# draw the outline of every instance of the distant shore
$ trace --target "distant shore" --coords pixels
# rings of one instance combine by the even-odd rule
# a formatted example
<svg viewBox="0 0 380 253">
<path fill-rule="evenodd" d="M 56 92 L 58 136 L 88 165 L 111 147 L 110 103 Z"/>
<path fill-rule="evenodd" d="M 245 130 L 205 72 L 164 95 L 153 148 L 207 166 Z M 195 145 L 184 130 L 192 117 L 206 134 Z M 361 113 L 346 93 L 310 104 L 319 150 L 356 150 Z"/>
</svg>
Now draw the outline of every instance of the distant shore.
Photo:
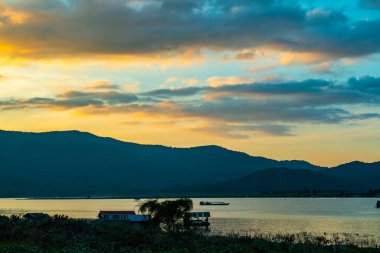
<svg viewBox="0 0 380 253">
<path fill-rule="evenodd" d="M 15 198 L 24 199 L 57 199 L 61 200 L 68 199 L 82 199 L 80 200 L 89 199 L 133 199 L 140 200 L 138 199 L 159 198 L 179 198 L 183 197 L 198 198 L 370 198 L 380 198 L 380 193 L 362 193 L 340 192 L 316 193 L 292 192 L 290 193 L 275 193 L 253 194 L 177 194 L 167 193 L 145 194 L 133 194 L 119 195 L 83 196 L 24 196 L 26 197 L 19 196 Z"/>
</svg>

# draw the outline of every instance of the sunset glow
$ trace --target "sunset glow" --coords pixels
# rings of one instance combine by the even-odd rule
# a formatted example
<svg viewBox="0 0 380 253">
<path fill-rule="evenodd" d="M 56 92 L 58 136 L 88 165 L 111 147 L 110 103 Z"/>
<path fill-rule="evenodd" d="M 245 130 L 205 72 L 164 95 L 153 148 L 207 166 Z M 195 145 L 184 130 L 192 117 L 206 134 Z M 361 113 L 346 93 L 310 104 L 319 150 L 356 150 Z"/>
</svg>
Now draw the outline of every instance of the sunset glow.
<svg viewBox="0 0 380 253">
<path fill-rule="evenodd" d="M 33 132 L 76 129 L 131 142 L 184 147 L 213 144 L 259 156 L 283 160 L 303 159 L 316 164 L 330 166 L 354 160 L 370 162 L 380 160 L 380 24 L 380 4 L 376 0 L 298 1 L 270 0 L 266 1 L 182 0 L 0 0 L 0 129 Z"/>
</svg>

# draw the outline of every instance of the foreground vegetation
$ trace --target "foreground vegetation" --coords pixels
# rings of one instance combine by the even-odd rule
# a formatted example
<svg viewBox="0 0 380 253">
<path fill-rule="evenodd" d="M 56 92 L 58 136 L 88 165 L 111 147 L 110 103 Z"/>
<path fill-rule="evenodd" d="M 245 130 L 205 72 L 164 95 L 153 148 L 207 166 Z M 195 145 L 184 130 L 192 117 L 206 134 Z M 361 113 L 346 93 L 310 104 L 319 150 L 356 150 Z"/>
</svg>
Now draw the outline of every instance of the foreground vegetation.
<svg viewBox="0 0 380 253">
<path fill-rule="evenodd" d="M 92 222 L 67 218 L 63 216 L 56 216 L 37 221 L 29 222 L 19 217 L 10 217 L 0 216 L 0 252 L 15 253 L 58 252 L 60 253 L 81 252 L 97 253 L 102 252 L 169 252 L 173 253 L 178 252 L 266 252 L 374 252 L 380 252 L 380 249 L 373 248 L 360 248 L 356 246 L 349 246 L 350 242 L 338 238 L 329 239 L 322 237 L 313 237 L 309 235 L 269 236 L 263 236 L 259 235 L 254 237 L 240 236 L 213 236 L 202 233 L 186 230 L 166 232 L 155 226 L 138 227 L 122 223 Z"/>
</svg>

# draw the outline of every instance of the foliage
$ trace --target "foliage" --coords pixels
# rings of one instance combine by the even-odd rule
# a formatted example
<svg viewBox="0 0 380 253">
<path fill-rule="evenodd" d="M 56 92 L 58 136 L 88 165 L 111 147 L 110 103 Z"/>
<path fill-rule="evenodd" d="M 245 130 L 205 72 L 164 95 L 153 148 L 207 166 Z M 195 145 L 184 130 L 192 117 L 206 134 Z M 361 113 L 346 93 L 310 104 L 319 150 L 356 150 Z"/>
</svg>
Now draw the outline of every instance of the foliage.
<svg viewBox="0 0 380 253">
<path fill-rule="evenodd" d="M 147 200 L 141 203 L 138 210 L 142 213 L 148 214 L 152 217 L 154 224 L 158 225 L 159 224 L 163 224 L 165 228 L 169 231 L 173 231 L 177 230 L 182 227 L 184 218 L 185 218 L 185 214 L 192 210 L 193 206 L 192 200 L 188 198 L 183 198 L 179 199 L 173 200 L 168 200 L 161 202 L 157 200 Z"/>
<path fill-rule="evenodd" d="M 331 252 L 351 253 L 355 252 L 364 253 L 380 253 L 380 248 L 359 248 L 339 238 L 333 238 L 313 237 L 309 234 L 284 236 L 278 235 L 271 236 L 258 234 L 254 237 L 232 235 L 226 236 L 219 236 L 191 231 L 164 232 L 154 226 L 136 227 L 123 223 L 78 220 L 60 216 L 56 216 L 33 222 L 29 222 L 19 217 L 10 217 L 0 216 L 0 253 L 87 253 L 124 253 L 128 252 L 135 253 L 167 252 L 174 253 L 190 253 L 197 252 L 212 253 L 220 252 L 224 253 L 233 252 L 258 252 L 262 253 L 281 252 L 297 253 L 302 252 L 318 253 Z"/>
</svg>

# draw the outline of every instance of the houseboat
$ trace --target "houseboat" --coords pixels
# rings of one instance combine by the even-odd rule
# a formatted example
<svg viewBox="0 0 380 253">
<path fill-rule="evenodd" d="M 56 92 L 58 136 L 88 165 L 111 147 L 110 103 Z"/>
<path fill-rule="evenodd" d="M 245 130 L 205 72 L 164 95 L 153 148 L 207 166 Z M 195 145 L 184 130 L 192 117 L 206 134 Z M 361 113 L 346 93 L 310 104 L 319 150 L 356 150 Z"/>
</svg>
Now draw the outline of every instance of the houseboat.
<svg viewBox="0 0 380 253">
<path fill-rule="evenodd" d="M 129 215 L 136 215 L 134 211 L 100 211 L 98 215 L 98 219 L 100 220 L 111 221 L 127 221 Z"/>
<path fill-rule="evenodd" d="M 133 223 L 142 223 L 149 222 L 152 218 L 148 215 L 143 215 L 137 214 L 133 211 L 100 211 L 98 215 L 98 220 L 105 221 L 123 221 Z"/>
<path fill-rule="evenodd" d="M 228 205 L 231 203 L 221 202 L 216 202 L 204 201 L 200 201 L 200 205 Z"/>
<path fill-rule="evenodd" d="M 206 228 L 210 226 L 209 220 L 210 216 L 210 212 L 188 212 L 190 213 L 186 213 L 184 223 L 185 226 L 192 227 L 206 227 Z"/>
</svg>

